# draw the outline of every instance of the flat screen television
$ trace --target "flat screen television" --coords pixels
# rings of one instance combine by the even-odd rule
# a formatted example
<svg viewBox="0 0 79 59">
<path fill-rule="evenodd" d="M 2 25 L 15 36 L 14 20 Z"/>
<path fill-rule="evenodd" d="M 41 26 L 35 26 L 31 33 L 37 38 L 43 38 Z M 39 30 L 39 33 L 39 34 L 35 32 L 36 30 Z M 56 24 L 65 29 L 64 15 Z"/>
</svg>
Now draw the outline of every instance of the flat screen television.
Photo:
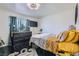
<svg viewBox="0 0 79 59">
<path fill-rule="evenodd" d="M 38 27 L 38 22 L 34 21 L 30 21 L 30 27 Z"/>
</svg>

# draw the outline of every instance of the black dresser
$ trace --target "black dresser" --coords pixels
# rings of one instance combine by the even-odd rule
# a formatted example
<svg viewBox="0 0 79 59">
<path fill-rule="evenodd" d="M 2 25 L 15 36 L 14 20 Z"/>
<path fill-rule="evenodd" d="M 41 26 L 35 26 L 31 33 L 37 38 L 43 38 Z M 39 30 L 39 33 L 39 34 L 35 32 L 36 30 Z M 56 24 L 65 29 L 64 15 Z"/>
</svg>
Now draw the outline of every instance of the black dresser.
<svg viewBox="0 0 79 59">
<path fill-rule="evenodd" d="M 25 48 L 29 48 L 29 42 L 32 35 L 32 32 L 30 31 L 28 32 L 15 32 L 11 33 L 11 48 L 12 52 L 18 51 L 18 53 L 21 49 Z"/>
</svg>

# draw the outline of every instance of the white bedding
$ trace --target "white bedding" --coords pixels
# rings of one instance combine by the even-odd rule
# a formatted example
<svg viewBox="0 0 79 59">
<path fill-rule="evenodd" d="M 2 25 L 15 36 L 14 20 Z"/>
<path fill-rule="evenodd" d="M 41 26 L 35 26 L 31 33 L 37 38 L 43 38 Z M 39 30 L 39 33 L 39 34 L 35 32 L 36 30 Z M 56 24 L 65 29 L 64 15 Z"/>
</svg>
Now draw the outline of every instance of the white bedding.
<svg viewBox="0 0 79 59">
<path fill-rule="evenodd" d="M 46 49 L 45 46 L 44 46 L 46 41 L 48 37 L 52 36 L 52 34 L 48 33 L 42 33 L 44 34 L 40 34 L 32 35 L 30 42 L 31 44 L 31 42 L 43 49 Z"/>
</svg>

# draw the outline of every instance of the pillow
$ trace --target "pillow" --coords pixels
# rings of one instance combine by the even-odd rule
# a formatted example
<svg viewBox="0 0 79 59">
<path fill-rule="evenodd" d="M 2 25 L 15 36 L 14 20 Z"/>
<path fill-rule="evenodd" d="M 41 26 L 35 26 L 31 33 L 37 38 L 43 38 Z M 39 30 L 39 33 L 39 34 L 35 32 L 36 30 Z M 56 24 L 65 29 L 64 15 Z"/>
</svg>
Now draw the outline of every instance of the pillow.
<svg viewBox="0 0 79 59">
<path fill-rule="evenodd" d="M 72 42 L 78 42 L 79 40 L 79 32 L 76 32 L 76 35 L 73 40 L 70 41 Z"/>
<path fill-rule="evenodd" d="M 75 42 L 79 41 L 79 32 L 72 30 L 68 31 L 64 31 L 64 32 L 59 34 L 57 38 L 59 39 L 59 41 L 71 42 Z"/>
<path fill-rule="evenodd" d="M 74 41 L 74 39 L 76 36 L 76 32 L 74 31 L 68 31 L 69 33 L 67 37 L 64 41 L 67 42 L 71 42 L 73 39 Z"/>
<path fill-rule="evenodd" d="M 59 34 L 58 37 L 59 41 L 63 41 L 68 37 L 69 33 L 68 31 L 64 31 L 64 32 Z"/>
</svg>

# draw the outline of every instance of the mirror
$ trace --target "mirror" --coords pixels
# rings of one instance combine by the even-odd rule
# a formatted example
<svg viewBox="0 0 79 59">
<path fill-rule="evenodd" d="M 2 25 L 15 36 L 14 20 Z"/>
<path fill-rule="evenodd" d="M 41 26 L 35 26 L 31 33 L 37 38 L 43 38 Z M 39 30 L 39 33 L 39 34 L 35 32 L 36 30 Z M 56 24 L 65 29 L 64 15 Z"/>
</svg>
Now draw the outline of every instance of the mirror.
<svg viewBox="0 0 79 59">
<path fill-rule="evenodd" d="M 26 19 L 22 18 L 15 18 L 11 16 L 10 19 L 11 17 L 10 21 L 11 19 L 10 24 L 10 26 L 12 30 L 10 31 L 13 32 L 18 32 L 29 31 L 30 30 L 28 25 L 28 21 Z"/>
<path fill-rule="evenodd" d="M 26 29 L 27 23 L 26 25 L 27 20 L 25 19 L 18 18 L 20 19 L 18 19 L 17 17 L 17 29 L 19 32 L 24 31 L 26 31 Z"/>
</svg>

